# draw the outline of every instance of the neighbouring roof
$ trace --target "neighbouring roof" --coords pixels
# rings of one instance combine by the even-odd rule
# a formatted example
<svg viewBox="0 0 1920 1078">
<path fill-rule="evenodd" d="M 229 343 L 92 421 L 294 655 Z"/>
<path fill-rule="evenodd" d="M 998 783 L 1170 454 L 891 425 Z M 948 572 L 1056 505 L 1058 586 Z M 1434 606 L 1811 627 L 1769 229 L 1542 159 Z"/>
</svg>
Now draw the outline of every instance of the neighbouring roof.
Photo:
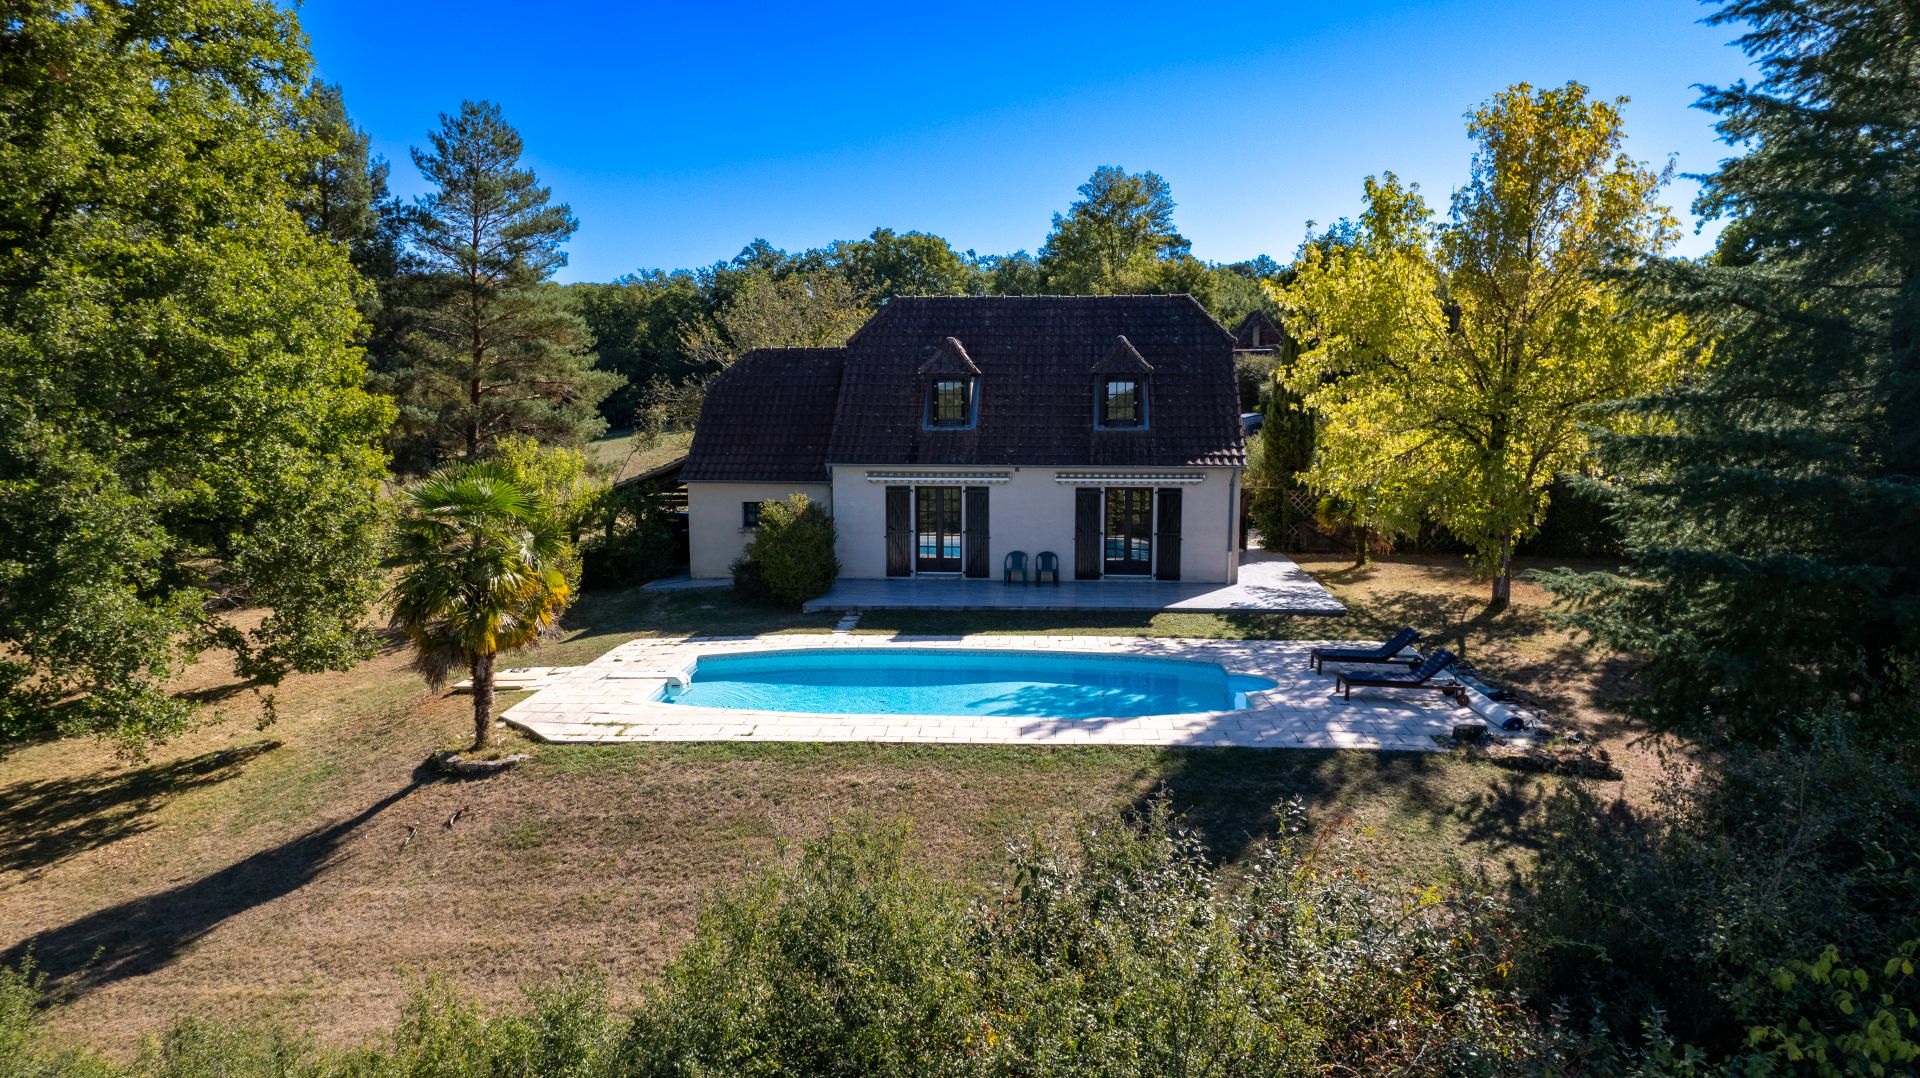
<svg viewBox="0 0 1920 1078">
<path fill-rule="evenodd" d="M 1234 330 L 1236 351 L 1257 350 L 1261 351 L 1277 349 L 1284 338 L 1281 329 L 1262 311 L 1257 309 L 1248 313 Z"/>
<path fill-rule="evenodd" d="M 845 350 L 838 348 L 754 349 L 711 380 L 681 476 L 681 481 L 825 482 L 828 478 L 825 465 L 841 383 Z"/>
<path fill-rule="evenodd" d="M 1186 467 L 1244 465 L 1245 454 L 1233 368 L 1233 337 L 1189 296 L 1087 297 L 898 297 L 889 302 L 841 349 L 759 350 L 743 358 L 711 384 L 682 479 L 689 481 L 825 481 L 828 465 L 925 465 Z M 1095 379 L 1109 373 L 1140 373 L 1147 381 L 1148 426 L 1136 430 L 1095 429 Z M 976 377 L 976 422 L 965 428 L 929 428 L 924 421 L 928 378 L 939 373 Z"/>
</svg>

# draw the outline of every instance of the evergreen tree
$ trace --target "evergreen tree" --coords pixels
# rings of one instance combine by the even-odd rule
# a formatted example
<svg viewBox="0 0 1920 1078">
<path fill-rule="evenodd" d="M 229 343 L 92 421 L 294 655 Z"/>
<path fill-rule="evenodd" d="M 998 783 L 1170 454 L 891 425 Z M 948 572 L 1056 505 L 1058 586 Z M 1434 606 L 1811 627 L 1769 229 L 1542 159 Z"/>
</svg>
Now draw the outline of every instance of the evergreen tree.
<svg viewBox="0 0 1920 1078">
<path fill-rule="evenodd" d="M 1250 510 L 1266 550 L 1296 550 L 1299 526 L 1311 518 L 1295 509 L 1294 494 L 1303 488 L 1300 476 L 1311 467 L 1315 442 L 1315 421 L 1299 397 L 1278 377 L 1269 379 L 1258 451 L 1252 470 L 1258 487 Z"/>
<path fill-rule="evenodd" d="M 1713 21 L 1750 27 L 1738 41 L 1761 65 L 1758 82 L 1707 90 L 1701 104 L 1718 114 L 1721 135 L 1747 150 L 1707 179 L 1697 209 L 1730 219 L 1713 257 L 1703 262 L 1655 261 L 1636 278 L 1644 299 L 1689 316 L 1718 338 L 1708 373 L 1680 390 L 1634 403 L 1643 426 L 1600 443 L 1631 564 L 1627 576 L 1558 574 L 1549 583 L 1604 646 L 1638 653 L 1644 712 L 1667 726 L 1770 739 L 1825 697 L 1867 702 L 1879 694 L 1911 695 L 1911 661 L 1920 651 L 1920 213 L 1920 46 L 1911 6 L 1853 0 L 1741 0 L 1723 7 Z"/>
<path fill-rule="evenodd" d="M 550 204 L 551 192 L 520 164 L 522 140 L 493 103 L 468 101 L 454 117 L 443 114 L 429 150 L 414 149 L 412 160 L 436 190 L 418 201 L 411 241 L 423 271 L 410 366 L 395 374 L 405 422 L 435 456 L 453 453 L 476 459 L 501 437 L 520 433 L 551 444 L 576 444 L 606 429 L 596 405 L 621 383 L 618 374 L 594 369 L 587 330 L 566 292 L 548 280 L 566 262 L 562 247 L 578 225 L 565 204 Z"/>
</svg>

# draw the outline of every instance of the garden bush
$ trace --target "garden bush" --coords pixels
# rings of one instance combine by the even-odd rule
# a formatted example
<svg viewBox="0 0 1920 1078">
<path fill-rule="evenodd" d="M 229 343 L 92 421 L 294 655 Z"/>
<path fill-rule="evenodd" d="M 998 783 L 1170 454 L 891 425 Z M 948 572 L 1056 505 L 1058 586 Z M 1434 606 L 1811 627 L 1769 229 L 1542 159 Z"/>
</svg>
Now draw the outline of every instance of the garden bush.
<svg viewBox="0 0 1920 1078">
<path fill-rule="evenodd" d="M 1528 941 L 1520 968 L 1538 1008 L 1598 1024 L 1603 1042 L 1628 1043 L 1650 1028 L 1738 1073 L 1782 1073 L 1795 1035 L 1838 1042 L 1856 1019 L 1839 1008 L 1832 988 L 1813 988 L 1810 971 L 1821 964 L 1867 969 L 1871 988 L 1857 984 L 1859 1016 L 1884 993 L 1893 1012 L 1920 1009 L 1920 981 L 1899 971 L 1903 953 L 1920 930 L 1920 783 L 1895 746 L 1859 744 L 1832 725 L 1806 746 L 1729 749 L 1715 772 L 1676 763 L 1665 777 L 1654 810 L 1639 813 L 1579 785 L 1564 788 L 1547 803 L 1547 832 L 1555 838 L 1543 851 L 1532 879 Z"/>
<path fill-rule="evenodd" d="M 673 575 L 688 565 L 686 520 L 673 510 L 662 492 L 650 485 L 630 484 L 607 489 L 596 501 L 594 520 L 596 531 L 583 541 L 581 553 L 583 565 L 582 589 L 601 590 L 628 587 Z"/>
<path fill-rule="evenodd" d="M 762 505 L 754 538 L 748 543 L 742 561 L 758 568 L 746 569 L 737 562 L 733 569 L 737 589 L 747 594 L 762 587 L 767 599 L 794 608 L 829 591 L 841 568 L 835 553 L 836 532 L 831 516 L 801 493 L 783 502 L 769 501 Z"/>
</svg>

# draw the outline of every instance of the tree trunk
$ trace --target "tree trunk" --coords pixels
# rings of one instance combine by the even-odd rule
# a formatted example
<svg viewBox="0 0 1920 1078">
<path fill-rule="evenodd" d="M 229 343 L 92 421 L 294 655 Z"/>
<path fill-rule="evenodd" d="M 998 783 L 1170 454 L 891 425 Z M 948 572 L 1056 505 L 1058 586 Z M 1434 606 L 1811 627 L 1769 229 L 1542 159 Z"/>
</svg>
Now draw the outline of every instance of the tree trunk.
<svg viewBox="0 0 1920 1078">
<path fill-rule="evenodd" d="M 1493 578 L 1490 605 L 1491 610 L 1505 610 L 1511 601 L 1513 544 L 1510 535 L 1501 542 L 1495 574 Z"/>
<path fill-rule="evenodd" d="M 1355 528 L 1356 544 L 1356 556 L 1355 567 L 1362 569 L 1370 568 L 1372 563 L 1371 554 L 1371 529 L 1364 525 Z"/>
<path fill-rule="evenodd" d="M 490 747 L 492 736 L 492 714 L 495 695 L 494 678 L 495 656 L 490 654 L 475 659 L 471 665 L 474 727 L 474 738 L 473 751 L 480 751 Z"/>
</svg>

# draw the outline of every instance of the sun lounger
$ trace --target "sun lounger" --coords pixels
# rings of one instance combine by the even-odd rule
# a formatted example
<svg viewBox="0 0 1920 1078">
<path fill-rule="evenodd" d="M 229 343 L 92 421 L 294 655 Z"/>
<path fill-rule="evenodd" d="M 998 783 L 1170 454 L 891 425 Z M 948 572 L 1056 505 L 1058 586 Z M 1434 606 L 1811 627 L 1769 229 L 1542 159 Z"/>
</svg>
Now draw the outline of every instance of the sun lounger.
<svg viewBox="0 0 1920 1078">
<path fill-rule="evenodd" d="M 1373 648 L 1314 648 L 1310 653 L 1310 664 L 1315 673 L 1323 672 L 1323 666 L 1326 661 L 1360 664 L 1405 664 L 1410 668 L 1417 666 L 1421 660 L 1417 657 L 1408 659 L 1401 656 L 1400 652 L 1420 640 L 1420 634 L 1411 628 L 1405 628 L 1385 643 Z"/>
<path fill-rule="evenodd" d="M 1343 671 L 1336 675 L 1335 692 L 1350 700 L 1353 687 L 1410 688 L 1434 689 L 1457 696 L 1463 691 L 1460 685 L 1451 679 L 1444 681 L 1435 680 L 1457 661 L 1456 656 L 1444 649 L 1438 649 L 1415 669 L 1404 673 L 1351 673 Z"/>
</svg>

